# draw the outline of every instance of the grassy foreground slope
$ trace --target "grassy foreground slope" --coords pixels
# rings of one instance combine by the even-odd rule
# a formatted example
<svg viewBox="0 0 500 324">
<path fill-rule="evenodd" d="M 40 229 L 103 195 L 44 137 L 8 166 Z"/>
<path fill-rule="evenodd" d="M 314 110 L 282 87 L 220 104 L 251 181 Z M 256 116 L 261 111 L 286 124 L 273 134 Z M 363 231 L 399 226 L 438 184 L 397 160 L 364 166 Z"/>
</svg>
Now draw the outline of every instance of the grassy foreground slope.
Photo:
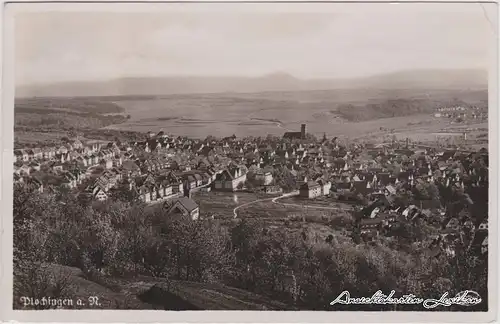
<svg viewBox="0 0 500 324">
<path fill-rule="evenodd" d="M 58 278 L 60 287 L 64 292 L 62 296 L 69 296 L 73 302 L 73 306 L 66 306 L 61 308 L 80 309 L 136 309 L 181 310 L 284 310 L 288 307 L 284 304 L 250 292 L 220 284 L 215 284 L 181 281 L 176 280 L 168 281 L 164 279 L 142 276 L 131 278 L 119 278 L 99 276 L 90 278 L 77 268 L 53 264 L 46 269 Z M 14 296 L 14 309 L 32 309 L 35 307 L 27 306 L 21 301 L 21 296 Z M 42 298 L 43 287 L 31 287 L 40 293 L 37 297 Z M 94 304 L 88 299 L 93 296 L 98 297 L 98 305 Z M 76 300 L 81 300 L 83 304 L 77 305 Z"/>
</svg>

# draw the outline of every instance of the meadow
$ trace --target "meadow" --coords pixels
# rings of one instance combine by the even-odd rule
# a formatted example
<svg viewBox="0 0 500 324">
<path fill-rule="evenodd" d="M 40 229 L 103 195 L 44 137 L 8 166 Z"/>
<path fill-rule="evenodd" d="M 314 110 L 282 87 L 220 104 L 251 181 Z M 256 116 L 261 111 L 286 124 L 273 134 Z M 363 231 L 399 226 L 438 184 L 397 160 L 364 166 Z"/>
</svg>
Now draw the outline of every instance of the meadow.
<svg viewBox="0 0 500 324">
<path fill-rule="evenodd" d="M 450 124 L 448 120 L 435 118 L 431 115 L 435 108 L 448 105 L 453 102 L 484 105 L 484 101 L 487 96 L 487 91 L 395 90 L 383 90 L 358 89 L 354 90 L 343 90 L 288 92 L 236 93 L 175 95 L 137 98 L 124 98 L 112 102 L 123 108 L 132 118 L 118 125 L 108 125 L 107 129 L 146 131 L 163 131 L 178 136 L 187 136 L 197 138 L 204 138 L 210 135 L 220 137 L 235 135 L 239 137 L 272 135 L 279 136 L 288 131 L 300 131 L 300 124 L 307 123 L 307 132 L 317 136 L 345 136 L 351 138 L 366 136 L 380 136 L 416 129 L 423 133 L 436 132 Z M 365 108 L 367 118 L 353 120 L 345 105 L 353 105 L 357 116 L 362 116 Z M 370 113 L 372 105 L 384 106 L 376 114 Z M 420 109 L 411 109 L 417 102 Z"/>
<path fill-rule="evenodd" d="M 359 139 L 376 139 L 389 142 L 395 136 L 399 139 L 409 138 L 415 141 L 436 140 L 438 134 L 448 128 L 460 126 L 450 124 L 450 120 L 443 118 L 434 118 L 433 113 L 436 108 L 453 104 L 487 106 L 487 91 L 425 90 L 397 90 L 351 89 L 347 90 L 334 90 L 283 92 L 188 94 L 149 96 L 84 97 L 68 98 L 61 97 L 16 99 L 15 112 L 15 139 L 19 145 L 37 145 L 54 141 L 54 136 L 61 137 L 74 130 L 84 131 L 83 136 L 108 140 L 127 132 L 126 140 L 136 140 L 131 132 L 164 131 L 171 135 L 203 139 L 209 136 L 223 137 L 235 135 L 239 137 L 272 135 L 281 137 L 286 131 L 300 131 L 301 124 L 307 124 L 307 132 L 318 137 L 326 136 L 352 140 Z M 487 121 L 473 127 L 487 128 Z"/>
<path fill-rule="evenodd" d="M 314 200 L 304 199 L 298 197 L 284 198 L 275 203 L 270 200 L 273 196 L 257 194 L 248 192 L 212 192 L 208 193 L 196 192 L 192 198 L 197 202 L 202 212 L 210 209 L 210 214 L 228 226 L 239 220 L 255 220 L 270 229 L 281 229 L 293 233 L 307 233 L 323 241 L 330 235 L 334 235 L 340 241 L 347 239 L 346 224 L 352 222 L 351 215 L 352 206 L 323 197 Z M 237 212 L 238 218 L 234 219 L 233 208 L 243 205 Z M 331 206 L 339 210 L 328 210 L 323 207 L 331 208 Z"/>
</svg>

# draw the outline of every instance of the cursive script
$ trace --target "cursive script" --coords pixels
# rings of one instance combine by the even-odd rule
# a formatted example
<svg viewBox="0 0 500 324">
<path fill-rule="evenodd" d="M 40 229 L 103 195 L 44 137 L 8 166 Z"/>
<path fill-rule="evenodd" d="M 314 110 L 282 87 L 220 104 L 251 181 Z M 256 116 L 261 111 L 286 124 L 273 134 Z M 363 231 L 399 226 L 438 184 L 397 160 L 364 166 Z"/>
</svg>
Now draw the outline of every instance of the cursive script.
<svg viewBox="0 0 500 324">
<path fill-rule="evenodd" d="M 334 300 L 329 305 L 342 304 L 346 305 L 351 304 L 351 305 L 372 304 L 384 304 L 405 304 L 409 305 L 414 304 L 421 304 L 424 299 L 418 298 L 413 294 L 409 294 L 398 297 L 394 297 L 396 291 L 392 290 L 388 296 L 384 294 L 379 289 L 375 294 L 370 297 L 351 298 L 349 291 L 344 291 Z"/>
<path fill-rule="evenodd" d="M 448 307 L 452 305 L 471 306 L 476 305 L 482 302 L 481 298 L 477 292 L 468 290 L 457 293 L 454 297 L 448 297 L 450 293 L 446 292 L 439 299 L 427 299 L 423 302 L 423 306 L 427 309 L 431 309 L 435 308 L 439 306 L 444 306 Z"/>
<path fill-rule="evenodd" d="M 379 289 L 376 293 L 369 297 L 359 297 L 355 298 L 350 295 L 349 291 L 344 291 L 334 300 L 329 305 L 341 304 L 344 305 L 413 305 L 422 304 L 425 309 L 432 309 L 441 306 L 448 307 L 452 305 L 473 306 L 482 302 L 480 295 L 476 292 L 471 290 L 467 290 L 460 292 L 453 297 L 449 297 L 449 293 L 445 292 L 439 299 L 426 299 L 420 298 L 412 294 L 408 294 L 397 297 L 395 295 L 395 291 L 393 290 L 387 295 L 380 290 Z"/>
</svg>

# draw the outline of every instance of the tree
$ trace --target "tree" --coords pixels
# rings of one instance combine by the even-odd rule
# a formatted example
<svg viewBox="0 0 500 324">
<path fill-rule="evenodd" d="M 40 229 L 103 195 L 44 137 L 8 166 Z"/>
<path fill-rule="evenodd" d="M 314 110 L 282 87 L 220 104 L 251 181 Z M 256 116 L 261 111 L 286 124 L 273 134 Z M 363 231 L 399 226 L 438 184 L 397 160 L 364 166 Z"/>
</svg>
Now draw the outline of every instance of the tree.
<svg viewBox="0 0 500 324">
<path fill-rule="evenodd" d="M 255 188 L 254 183 L 253 185 L 252 181 L 246 180 L 244 184 L 244 188 L 245 187 L 249 190 L 254 190 Z"/>
<path fill-rule="evenodd" d="M 127 202 L 131 203 L 134 202 L 138 202 L 140 197 L 139 196 L 136 190 L 131 190 L 124 184 L 122 184 L 118 186 L 113 188 L 110 192 L 110 199 L 118 201 Z"/>
<path fill-rule="evenodd" d="M 343 213 L 339 215 L 331 215 L 331 219 L 330 226 L 331 226 L 337 229 L 344 229 L 349 228 L 353 226 L 353 221 L 352 216 L 346 213 Z"/>
<path fill-rule="evenodd" d="M 14 270 L 14 291 L 15 301 L 22 297 L 43 298 L 41 297 L 61 298 L 67 296 L 69 286 L 68 275 L 54 269 L 49 269 L 47 263 L 52 261 L 54 250 L 58 248 L 53 244 L 51 229 L 47 226 L 50 220 L 55 221 L 58 217 L 60 208 L 55 205 L 55 201 L 50 197 L 20 186 L 16 185 L 14 189 L 14 204 L 13 208 L 14 224 L 13 258 Z M 49 306 L 36 306 L 37 309 L 53 307 Z"/>
<path fill-rule="evenodd" d="M 417 183 L 417 184 L 414 189 L 414 194 L 416 199 L 423 200 L 438 200 L 440 199 L 439 195 L 439 191 L 436 185 L 432 183 Z"/>
<path fill-rule="evenodd" d="M 275 142 L 280 139 L 277 138 L 277 137 L 271 134 L 268 134 L 265 140 L 268 142 Z"/>
<path fill-rule="evenodd" d="M 13 284 L 14 304 L 14 309 L 35 309 L 37 310 L 57 308 L 57 305 L 48 304 L 30 305 L 27 306 L 23 304 L 23 298 L 31 298 L 39 300 L 43 298 L 55 300 L 59 299 L 70 298 L 73 286 L 71 282 L 71 278 L 69 273 L 56 266 L 50 266 L 46 264 L 38 263 L 33 263 L 27 260 L 23 260 L 14 264 L 14 280 Z"/>
<path fill-rule="evenodd" d="M 78 134 L 77 133 L 75 129 L 76 128 L 70 127 L 70 130 L 68 131 L 68 135 L 70 138 L 74 138 L 77 137 Z"/>
<path fill-rule="evenodd" d="M 380 289 L 384 291 L 396 290 L 398 295 L 412 293 L 418 296 L 434 296 L 437 286 L 454 293 L 467 289 L 476 291 L 487 298 L 487 260 L 477 256 L 468 247 L 468 243 L 457 242 L 455 258 L 444 254 L 430 258 L 423 243 L 437 231 L 420 218 L 403 223 L 401 227 L 393 227 L 393 237 L 380 237 L 369 243 L 361 242 L 360 217 L 333 214 L 332 225 L 346 227 L 348 220 L 353 219 L 352 242 L 340 234 L 305 232 L 282 227 L 276 229 L 268 228 L 261 220 L 237 219 L 223 225 L 217 220 L 190 221 L 165 218 L 163 207 L 145 208 L 145 204 L 111 199 L 105 202 L 82 204 L 71 195 L 42 194 L 15 185 L 14 192 L 14 282 L 16 296 L 64 296 L 72 293 L 66 287 L 64 276 L 50 276 L 56 273 L 51 267 L 43 268 L 49 263 L 76 266 L 83 270 L 89 279 L 98 281 L 105 275 L 142 275 L 191 281 L 220 283 L 245 289 L 293 304 L 302 309 L 327 309 L 332 297 L 345 290 L 356 296 L 367 296 Z M 386 306 L 367 305 L 363 310 L 387 310 Z M 457 208 L 451 213 L 459 214 L 463 204 L 459 198 Z M 398 305 L 398 310 L 416 310 L 412 306 Z M 359 310 L 359 306 L 345 305 L 345 310 Z"/>
<path fill-rule="evenodd" d="M 319 141 L 318 140 L 316 136 L 312 134 L 308 133 L 306 135 L 306 139 L 307 141 L 315 143 Z"/>
<path fill-rule="evenodd" d="M 294 176 L 285 168 L 279 168 L 273 170 L 273 176 L 275 183 L 281 187 L 285 191 L 291 191 L 295 189 L 297 189 L 297 182 Z"/>
<path fill-rule="evenodd" d="M 210 139 L 211 142 L 216 141 L 216 142 L 224 140 L 222 139 L 224 138 L 215 136 L 211 135 L 208 135 L 207 138 Z"/>
<path fill-rule="evenodd" d="M 155 277 L 168 277 L 168 266 L 172 264 L 172 252 L 168 244 L 168 240 L 152 233 L 151 229 L 147 232 L 142 234 L 144 248 L 141 252 L 142 257 L 142 263 L 143 267 Z"/>
</svg>

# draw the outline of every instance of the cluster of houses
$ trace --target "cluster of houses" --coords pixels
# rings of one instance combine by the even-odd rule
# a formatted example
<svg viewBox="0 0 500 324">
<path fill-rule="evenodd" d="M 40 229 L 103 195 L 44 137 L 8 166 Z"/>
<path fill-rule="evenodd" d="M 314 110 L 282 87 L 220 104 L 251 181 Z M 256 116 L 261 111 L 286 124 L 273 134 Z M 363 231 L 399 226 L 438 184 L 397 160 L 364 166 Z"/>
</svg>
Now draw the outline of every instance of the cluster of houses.
<svg viewBox="0 0 500 324">
<path fill-rule="evenodd" d="M 44 188 L 48 190 L 63 186 L 71 189 L 75 188 L 85 180 L 87 167 L 101 165 L 106 166 L 109 170 L 113 165 L 113 158 L 115 155 L 113 151 L 101 148 L 101 144 L 96 142 L 85 145 L 77 139 L 69 143 L 69 142 L 59 147 L 53 147 L 22 149 L 15 150 L 14 153 L 15 160 L 14 165 L 14 182 L 32 186 L 39 191 L 43 192 Z M 79 165 L 84 166 L 79 169 Z"/>
<path fill-rule="evenodd" d="M 169 200 L 180 202 L 176 210 L 187 205 L 186 201 L 192 191 L 199 190 L 209 191 L 212 187 L 223 191 L 236 191 L 246 182 L 247 167 L 231 163 L 223 163 L 231 160 L 215 162 L 211 154 L 204 155 L 200 154 L 205 145 L 195 145 L 189 140 L 168 138 L 161 133 L 154 136 L 148 135 L 146 141 L 127 143 L 112 142 L 106 143 L 83 143 L 78 139 L 71 140 L 57 148 L 53 147 L 14 150 L 14 182 L 31 188 L 40 192 L 55 192 L 61 188 L 65 188 L 85 197 L 101 201 L 106 200 L 117 191 L 126 192 L 147 203 Z"/>
<path fill-rule="evenodd" d="M 40 192 L 62 186 L 87 195 L 97 200 L 106 200 L 117 191 L 126 192 L 147 203 L 163 201 L 176 206 L 175 211 L 186 210 L 191 193 L 198 190 L 236 191 L 245 189 L 249 185 L 265 193 L 276 194 L 285 190 L 298 190 L 303 199 L 314 199 L 320 196 L 328 196 L 343 200 L 357 200 L 361 197 L 374 202 L 382 197 L 391 208 L 401 215 L 411 206 L 394 206 L 395 198 L 426 184 L 434 184 L 446 188 L 457 188 L 463 190 L 488 186 L 487 151 L 473 152 L 464 152 L 456 150 L 439 151 L 429 148 L 425 149 L 397 143 L 390 145 L 360 144 L 353 143 L 348 147 L 340 145 L 335 139 L 316 141 L 305 140 L 305 124 L 300 132 L 289 134 L 282 139 L 238 139 L 234 136 L 221 139 L 208 138 L 204 140 L 171 137 L 162 132 L 155 134 L 149 131 L 145 140 L 136 142 L 84 143 L 76 139 L 56 148 L 15 150 L 14 181 L 32 186 Z M 382 214 L 364 219 L 363 232 L 369 232 L 370 228 L 379 228 L 380 222 L 392 223 L 394 216 L 381 221 Z M 434 206 L 432 200 L 422 198 L 415 206 L 423 214 L 439 212 L 441 206 Z M 290 188 L 286 188 L 283 178 L 290 179 Z"/>
<path fill-rule="evenodd" d="M 391 229 L 397 228 L 403 223 L 412 223 L 421 220 L 439 230 L 439 234 L 435 238 L 431 247 L 434 252 L 438 251 L 452 255 L 459 239 L 462 247 L 466 243 L 482 255 L 486 254 L 488 241 L 486 228 L 488 220 L 487 209 L 483 209 L 482 214 L 474 214 L 474 203 L 487 205 L 488 181 L 488 157 L 486 149 L 476 152 L 447 151 L 443 152 L 422 152 L 418 155 L 412 154 L 411 159 L 395 162 L 393 153 L 386 153 L 383 158 L 378 159 L 383 169 L 359 167 L 344 171 L 333 185 L 338 195 L 359 195 L 368 199 L 361 213 L 358 226 L 362 235 L 370 240 L 382 233 L 391 233 Z M 413 200 L 401 199 L 408 193 L 413 193 Z M 430 186 L 436 190 L 425 193 Z M 484 200 L 475 201 L 471 197 Z"/>
<path fill-rule="evenodd" d="M 439 118 L 457 118 L 477 120 L 488 120 L 488 109 L 482 109 L 478 107 L 473 107 L 469 108 L 461 106 L 452 106 L 450 107 L 443 107 L 437 108 L 434 114 L 434 117 Z"/>
<path fill-rule="evenodd" d="M 488 221 L 487 217 L 476 225 L 471 219 L 467 218 L 454 217 L 446 214 L 446 209 L 436 207 L 437 212 L 445 221 L 436 224 L 437 233 L 427 238 L 429 243 L 427 247 L 430 256 L 435 257 L 443 253 L 451 257 L 455 255 L 457 246 L 463 247 L 463 246 L 474 251 L 476 255 L 483 257 L 487 256 L 488 248 Z M 423 209 L 414 205 L 410 205 L 406 207 L 396 206 L 389 204 L 384 204 L 373 207 L 374 204 L 365 208 L 363 212 L 367 212 L 357 225 L 360 229 L 360 233 L 365 240 L 371 240 L 380 235 L 385 234 L 390 236 L 395 234 L 397 230 L 402 224 L 415 222 L 419 219 L 431 224 L 435 219 L 434 211 L 430 208 Z"/>
</svg>

